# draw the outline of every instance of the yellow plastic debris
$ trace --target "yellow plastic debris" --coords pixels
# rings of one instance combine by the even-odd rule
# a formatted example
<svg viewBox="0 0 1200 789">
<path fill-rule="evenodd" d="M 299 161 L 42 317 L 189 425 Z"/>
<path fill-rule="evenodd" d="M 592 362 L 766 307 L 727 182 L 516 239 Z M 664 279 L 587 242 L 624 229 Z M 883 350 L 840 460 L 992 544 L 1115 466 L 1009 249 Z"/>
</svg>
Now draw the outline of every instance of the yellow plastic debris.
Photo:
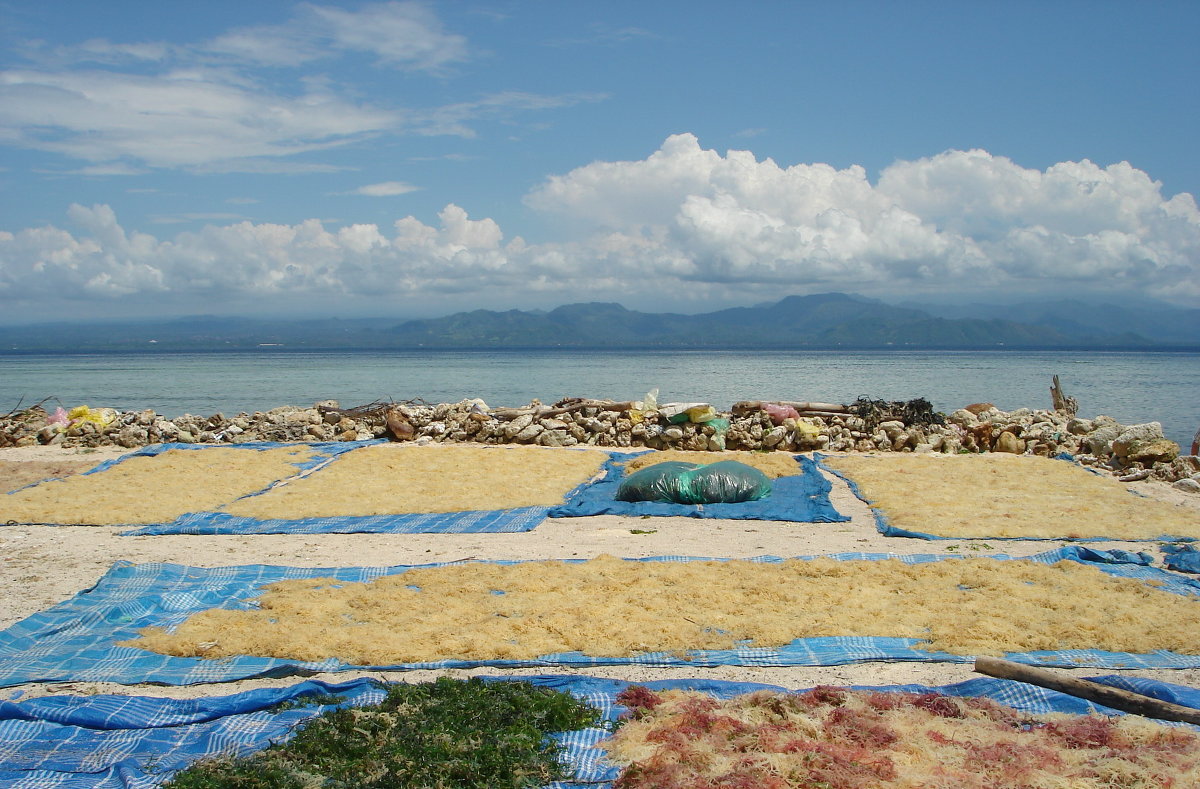
<svg viewBox="0 0 1200 789">
<path fill-rule="evenodd" d="M 91 409 L 88 405 L 81 405 L 70 410 L 67 414 L 69 421 L 68 430 L 76 428 L 85 423 L 91 423 L 102 429 L 111 423 L 117 418 L 117 411 L 110 408 Z"/>
<path fill-rule="evenodd" d="M 797 419 L 794 430 L 797 438 L 802 438 L 813 439 L 818 437 L 821 432 L 819 427 L 807 419 Z"/>
</svg>

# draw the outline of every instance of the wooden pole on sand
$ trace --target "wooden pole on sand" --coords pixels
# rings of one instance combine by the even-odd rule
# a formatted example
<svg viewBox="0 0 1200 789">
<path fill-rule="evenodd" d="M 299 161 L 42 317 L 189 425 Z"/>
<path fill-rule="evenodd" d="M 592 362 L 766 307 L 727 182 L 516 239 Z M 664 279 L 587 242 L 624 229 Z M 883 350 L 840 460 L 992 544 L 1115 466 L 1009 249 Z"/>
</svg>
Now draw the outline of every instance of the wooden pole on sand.
<svg viewBox="0 0 1200 789">
<path fill-rule="evenodd" d="M 1200 725 L 1200 710 L 1156 699 L 1129 691 L 996 658 L 982 656 L 975 659 L 974 670 L 985 675 L 1033 684 L 1098 703 L 1112 708 L 1160 720 L 1177 721 Z"/>
</svg>

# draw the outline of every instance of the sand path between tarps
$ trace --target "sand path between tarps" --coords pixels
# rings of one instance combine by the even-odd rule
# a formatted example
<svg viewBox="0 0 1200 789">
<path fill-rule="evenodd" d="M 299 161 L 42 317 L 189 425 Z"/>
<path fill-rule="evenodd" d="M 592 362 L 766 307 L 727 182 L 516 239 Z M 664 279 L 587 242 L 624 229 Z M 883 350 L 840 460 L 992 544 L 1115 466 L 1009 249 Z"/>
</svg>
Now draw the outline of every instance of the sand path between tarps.
<svg viewBox="0 0 1200 789">
<path fill-rule="evenodd" d="M 830 499 L 837 510 L 852 518 L 850 522 L 825 524 L 604 516 L 548 520 L 530 532 L 507 534 L 363 534 L 216 536 L 177 535 L 134 537 L 117 536 L 125 527 L 0 526 L 0 629 L 92 587 L 114 562 L 171 562 L 202 567 L 254 564 L 318 567 L 413 565 L 467 559 L 543 559 L 588 558 L 603 554 L 632 558 L 665 555 L 735 558 L 769 555 L 785 557 L 851 552 L 888 552 L 897 554 L 1030 555 L 1066 544 L 1053 541 L 932 541 L 884 537 L 877 532 L 868 508 L 835 478 Z M 976 677 L 969 664 L 873 663 L 826 667 L 780 667 L 658 668 L 641 665 L 593 667 L 574 672 L 545 668 L 509 670 L 491 668 L 394 672 L 340 672 L 317 677 L 335 683 L 365 676 L 401 681 L 425 681 L 434 677 L 482 674 L 527 675 L 574 673 L 636 681 L 691 677 L 758 682 L 799 689 L 817 684 L 946 684 Z M 58 474 L 80 471 L 127 452 L 113 448 L 89 451 L 44 447 L 0 449 L 0 492 L 25 484 L 42 469 Z M 298 677 L 178 687 L 100 683 L 49 683 L 0 689 L 0 700 L 56 693 L 118 693 L 179 697 L 222 695 L 254 687 L 290 685 Z M 1200 496 L 1190 496 L 1162 484 L 1138 482 L 1131 489 L 1200 513 Z M 1135 671 L 1127 672 L 1200 689 L 1200 669 Z M 1101 542 L 1088 547 L 1142 550 L 1158 555 L 1157 543 Z M 1080 669 L 1069 672 L 1083 676 L 1122 672 L 1105 669 Z"/>
</svg>

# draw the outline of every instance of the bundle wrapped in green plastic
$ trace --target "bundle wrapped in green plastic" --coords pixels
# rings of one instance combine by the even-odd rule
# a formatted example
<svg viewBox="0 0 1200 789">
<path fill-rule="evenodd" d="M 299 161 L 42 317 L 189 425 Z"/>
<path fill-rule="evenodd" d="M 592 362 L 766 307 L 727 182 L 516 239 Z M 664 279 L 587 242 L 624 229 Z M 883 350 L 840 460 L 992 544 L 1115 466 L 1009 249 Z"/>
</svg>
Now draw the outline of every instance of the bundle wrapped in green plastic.
<svg viewBox="0 0 1200 789">
<path fill-rule="evenodd" d="M 771 481 L 762 471 L 737 461 L 728 460 L 704 465 L 675 461 L 670 461 L 648 466 L 632 474 L 621 483 L 615 498 L 621 501 L 649 501 L 686 504 L 732 503 L 758 500 L 770 494 Z"/>
</svg>

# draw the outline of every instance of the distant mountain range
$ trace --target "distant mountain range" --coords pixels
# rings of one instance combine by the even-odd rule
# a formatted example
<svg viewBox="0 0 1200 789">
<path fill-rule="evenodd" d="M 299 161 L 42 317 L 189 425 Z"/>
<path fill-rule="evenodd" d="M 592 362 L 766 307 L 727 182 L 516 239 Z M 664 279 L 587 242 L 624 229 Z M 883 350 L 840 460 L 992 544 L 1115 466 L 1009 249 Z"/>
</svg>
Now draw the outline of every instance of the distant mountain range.
<svg viewBox="0 0 1200 789">
<path fill-rule="evenodd" d="M 940 317 L 952 319 L 974 318 L 1002 319 L 1052 328 L 1070 336 L 1091 336 L 1101 338 L 1124 335 L 1146 337 L 1157 343 L 1195 345 L 1200 342 L 1200 309 L 1182 309 L 1160 302 L 1149 302 L 1121 307 L 1110 304 L 1098 304 L 1075 300 L 1058 300 L 1048 302 L 1015 304 L 1007 306 L 977 303 L 935 306 L 916 304 L 907 306 L 928 311 Z"/>
<path fill-rule="evenodd" d="M 1163 304 L 1129 307 L 1066 301 L 1010 305 L 895 306 L 853 295 L 829 293 L 805 296 L 789 296 L 777 302 L 692 315 L 632 311 L 614 303 L 575 303 L 546 311 L 478 310 L 423 320 L 354 319 L 267 320 L 205 316 L 155 322 L 70 324 L 0 327 L 0 352 L 151 350 L 211 350 L 280 347 L 288 349 L 534 348 L 541 347 L 613 348 L 701 348 L 814 349 L 929 348 L 933 349 L 1026 348 L 1200 348 L 1200 311 Z"/>
</svg>

